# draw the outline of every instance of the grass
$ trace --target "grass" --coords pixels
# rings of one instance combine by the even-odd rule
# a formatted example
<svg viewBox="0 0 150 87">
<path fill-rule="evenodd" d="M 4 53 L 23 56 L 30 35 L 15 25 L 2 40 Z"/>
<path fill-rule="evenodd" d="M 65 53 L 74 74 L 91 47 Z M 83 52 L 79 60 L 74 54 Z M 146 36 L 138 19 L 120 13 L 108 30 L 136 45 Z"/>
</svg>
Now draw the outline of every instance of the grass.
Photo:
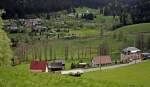
<svg viewBox="0 0 150 87">
<path fill-rule="evenodd" d="M 131 25 L 119 28 L 114 32 L 116 32 L 123 31 L 121 32 L 128 33 L 132 33 L 145 32 L 150 32 L 150 23 L 143 23 L 139 24 Z"/>
<path fill-rule="evenodd" d="M 24 64 L 16 66 L 17 67 L 1 68 L 0 69 L 0 87 L 12 87 L 10 86 L 17 87 L 149 87 L 150 83 L 149 84 L 150 76 L 150 69 L 148 66 L 150 65 L 150 61 L 148 61 L 143 63 L 129 66 L 121 68 L 114 69 L 108 70 L 91 72 L 87 73 L 82 76 L 78 78 L 77 77 L 63 76 L 58 74 L 50 73 L 31 73 L 29 70 L 29 65 Z"/>
<path fill-rule="evenodd" d="M 142 33 L 143 35 L 143 41 L 146 43 L 148 40 L 150 36 L 150 23 L 140 23 L 142 24 L 137 24 L 126 26 L 119 28 L 116 30 L 110 33 L 112 34 L 116 34 L 116 35 L 120 33 L 121 33 L 123 34 L 119 37 L 123 36 L 122 37 L 127 39 L 128 42 L 136 43 L 135 42 L 137 39 L 139 35 L 139 33 L 144 32 L 149 32 L 147 33 Z"/>
<path fill-rule="evenodd" d="M 126 87 L 130 86 L 128 87 L 149 87 L 150 83 L 149 84 L 150 76 L 150 68 L 148 66 L 150 65 L 150 61 L 147 61 L 147 62 L 139 64 L 126 67 L 122 68 L 115 69 L 111 70 L 100 71 L 88 73 L 83 76 L 86 78 L 88 78 L 93 79 L 97 81 L 103 80 L 112 82 L 120 84 L 124 84 L 129 85 Z M 99 78 L 94 78 L 97 77 Z"/>
<path fill-rule="evenodd" d="M 70 30 L 69 32 L 70 34 L 74 34 L 80 37 L 84 37 L 89 36 L 99 35 L 100 33 L 100 29 L 81 29 L 79 30 Z"/>
<path fill-rule="evenodd" d="M 67 45 L 69 47 L 68 50 L 69 58 L 67 58 L 71 60 L 72 58 L 77 60 L 78 58 L 78 49 L 79 51 L 80 59 L 83 60 L 81 59 L 88 58 L 90 61 L 92 56 L 92 58 L 95 57 L 97 54 L 97 48 L 100 44 L 104 43 L 108 43 L 108 44 L 110 47 L 110 55 L 112 55 L 112 58 L 115 59 L 119 59 L 120 54 L 117 53 L 120 53 L 120 47 L 122 43 L 119 42 L 115 40 L 113 40 L 110 38 L 98 38 L 96 39 L 80 40 L 54 40 L 49 42 L 47 46 L 47 58 L 50 59 L 49 48 L 50 44 L 53 48 L 53 50 L 52 57 L 55 58 L 54 55 L 54 50 L 55 48 L 56 58 L 57 59 L 64 59 L 65 55 L 64 57 L 65 46 Z M 40 49 L 42 53 L 41 52 L 42 56 L 42 59 L 45 59 L 44 48 L 46 47 L 42 44 L 44 43 L 36 43 L 35 48 L 37 50 L 39 50 Z M 33 59 L 31 55 L 32 55 L 32 49 L 29 49 L 28 55 L 29 53 L 29 59 Z M 90 48 L 86 48 L 88 47 L 91 47 L 91 56 L 90 53 Z M 113 54 L 116 53 L 118 54 Z"/>
<path fill-rule="evenodd" d="M 128 37 L 126 42 L 123 40 L 118 41 L 117 39 L 111 37 L 111 34 L 110 35 L 110 36 L 103 38 L 96 37 L 93 39 L 85 39 L 67 40 L 55 40 L 49 41 L 49 42 L 47 46 L 47 59 L 54 59 L 54 52 L 53 50 L 52 58 L 50 58 L 50 52 L 49 46 L 51 45 L 54 49 L 55 47 L 56 59 L 64 59 L 64 54 L 65 48 L 64 48 L 67 44 L 69 47 L 69 61 L 73 59 L 75 60 L 68 62 L 69 64 L 77 60 L 79 61 L 78 58 L 78 48 L 80 51 L 80 60 L 82 60 L 84 58 L 88 58 L 89 61 L 94 57 L 97 55 L 97 48 L 100 44 L 104 43 L 108 43 L 108 44 L 110 47 L 110 54 L 113 60 L 117 60 L 120 59 L 120 52 L 123 47 L 125 47 L 124 44 L 128 44 L 125 46 L 130 46 L 128 45 L 129 41 L 131 44 L 134 42 L 135 36 L 134 37 L 130 34 Z M 117 33 L 120 31 L 129 32 L 138 32 L 149 31 L 149 29 L 150 23 L 145 23 L 143 24 L 139 24 L 126 26 L 118 29 L 110 33 Z M 79 34 L 82 36 L 98 34 L 100 32 L 95 32 L 99 29 L 92 29 L 94 30 L 88 29 L 84 29 L 86 30 L 79 29 L 81 30 L 73 30 L 69 31 L 72 33 Z M 44 48 L 45 48 L 44 43 L 45 42 L 35 42 L 36 51 L 37 50 L 41 50 L 41 59 L 45 59 Z M 28 55 L 28 59 L 32 60 L 33 58 L 32 53 L 32 49 L 29 49 Z M 93 47 L 91 57 L 89 50 L 86 50 L 86 47 Z M 123 37 L 124 39 L 124 36 Z M 39 56 L 38 57 L 39 59 Z"/>
</svg>

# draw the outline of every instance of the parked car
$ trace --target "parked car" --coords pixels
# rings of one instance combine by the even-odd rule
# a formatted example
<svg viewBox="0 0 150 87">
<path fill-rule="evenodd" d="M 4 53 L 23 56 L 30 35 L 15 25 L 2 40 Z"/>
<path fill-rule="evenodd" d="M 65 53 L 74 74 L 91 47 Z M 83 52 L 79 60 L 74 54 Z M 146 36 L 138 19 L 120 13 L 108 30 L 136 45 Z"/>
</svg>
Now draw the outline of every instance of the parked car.
<svg viewBox="0 0 150 87">
<path fill-rule="evenodd" d="M 143 59 L 144 60 L 150 59 L 150 53 L 142 53 Z"/>
</svg>

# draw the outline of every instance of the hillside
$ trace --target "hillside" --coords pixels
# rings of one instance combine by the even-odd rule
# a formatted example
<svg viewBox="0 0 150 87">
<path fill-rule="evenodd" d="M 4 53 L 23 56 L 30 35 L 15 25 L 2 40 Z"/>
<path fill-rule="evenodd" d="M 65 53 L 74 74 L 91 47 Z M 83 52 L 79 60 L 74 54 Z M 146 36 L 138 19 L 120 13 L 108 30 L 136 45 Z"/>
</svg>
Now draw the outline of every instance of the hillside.
<svg viewBox="0 0 150 87">
<path fill-rule="evenodd" d="M 115 69 L 103 71 L 99 71 L 87 73 L 80 77 L 79 78 L 67 76 L 64 76 L 52 73 L 31 73 L 29 70 L 29 65 L 20 65 L 16 67 L 10 68 L 0 68 L 0 87 L 9 87 L 13 85 L 16 87 L 84 87 L 100 87 L 98 86 L 107 87 L 149 87 L 150 83 L 149 84 L 150 76 L 150 68 L 146 66 L 148 66 L 150 65 L 150 61 L 147 61 L 147 62 L 139 64 L 133 65 L 126 67 Z"/>
<path fill-rule="evenodd" d="M 119 28 L 114 32 L 116 32 L 123 31 L 121 32 L 128 33 L 132 33 L 145 32 L 150 32 L 150 23 L 143 23 L 139 24 L 131 25 Z"/>
<path fill-rule="evenodd" d="M 150 76 L 150 68 L 146 66 L 149 66 L 150 65 L 150 61 L 147 61 L 147 62 L 135 65 L 132 65 L 127 67 L 121 68 L 110 70 L 108 70 L 100 72 L 100 71 L 88 73 L 84 75 L 84 77 L 89 79 L 89 78 L 94 80 L 97 81 L 101 82 L 106 81 L 104 82 L 108 84 L 107 85 L 106 87 L 108 87 L 109 83 L 110 84 L 114 85 L 110 87 L 115 87 L 119 86 L 120 87 L 124 87 L 126 84 L 126 87 L 149 87 L 150 83 L 149 84 Z"/>
<path fill-rule="evenodd" d="M 83 6 L 94 8 L 103 7 L 108 4 L 111 0 L 104 0 L 106 1 L 100 0 L 54 0 L 56 1 L 52 0 L 37 0 L 39 1 L 35 0 L 6 0 L 0 3 L 0 9 L 5 9 L 6 11 L 5 17 L 3 18 L 7 17 L 5 18 L 14 18 L 15 15 L 16 17 L 16 13 L 19 17 L 23 17 L 27 14 L 36 14 L 45 13 L 54 12 L 62 10 L 70 10 L 72 8 L 77 7 L 81 6 L 79 7 L 85 7 Z M 9 5 L 10 3 L 11 5 L 11 6 Z"/>
<path fill-rule="evenodd" d="M 111 37 L 116 38 L 116 40 L 123 42 L 123 44 L 125 47 L 128 46 L 134 46 L 144 51 L 147 51 L 148 53 L 149 48 L 150 32 L 150 23 L 140 23 L 142 24 L 138 24 L 130 25 L 119 28 L 112 32 L 110 33 L 114 36 Z"/>
</svg>

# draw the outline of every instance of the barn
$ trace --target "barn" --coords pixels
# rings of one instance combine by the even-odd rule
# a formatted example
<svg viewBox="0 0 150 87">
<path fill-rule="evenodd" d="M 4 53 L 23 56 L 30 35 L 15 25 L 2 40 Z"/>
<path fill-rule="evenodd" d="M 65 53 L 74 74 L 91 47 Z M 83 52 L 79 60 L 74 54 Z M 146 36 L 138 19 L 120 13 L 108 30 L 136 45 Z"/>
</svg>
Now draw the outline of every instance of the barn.
<svg viewBox="0 0 150 87">
<path fill-rule="evenodd" d="M 106 55 L 107 56 L 97 56 L 93 58 L 92 63 L 92 67 L 97 67 L 103 65 L 101 66 L 106 65 L 112 64 L 112 60 L 110 56 Z"/>
<path fill-rule="evenodd" d="M 30 65 L 30 68 L 31 72 L 48 72 L 48 63 L 45 61 L 32 61 Z"/>
</svg>

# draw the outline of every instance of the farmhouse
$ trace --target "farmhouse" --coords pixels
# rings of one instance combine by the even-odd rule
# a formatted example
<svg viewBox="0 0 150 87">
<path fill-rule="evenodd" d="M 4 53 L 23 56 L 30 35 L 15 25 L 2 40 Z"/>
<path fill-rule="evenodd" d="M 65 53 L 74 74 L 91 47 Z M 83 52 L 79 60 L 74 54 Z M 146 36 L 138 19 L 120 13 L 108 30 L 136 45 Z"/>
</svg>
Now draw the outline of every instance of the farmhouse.
<svg viewBox="0 0 150 87">
<path fill-rule="evenodd" d="M 92 63 L 92 67 L 97 67 L 103 65 L 113 64 L 112 63 L 111 57 L 106 55 L 107 56 L 98 56 L 93 58 Z"/>
<path fill-rule="evenodd" d="M 65 69 L 65 61 L 63 60 L 53 60 L 55 61 L 51 61 L 48 65 L 48 68 L 52 71 L 56 71 Z"/>
<path fill-rule="evenodd" d="M 141 50 L 135 47 L 128 47 L 124 49 L 123 49 L 121 53 L 121 61 L 124 63 L 130 62 L 134 60 L 138 60 L 142 58 L 141 51 Z"/>
<path fill-rule="evenodd" d="M 36 18 L 38 19 L 28 19 L 24 21 L 24 25 L 27 27 L 32 27 L 37 25 L 41 25 L 42 23 L 42 19 Z"/>
<path fill-rule="evenodd" d="M 30 65 L 30 70 L 33 72 L 48 72 L 48 63 L 45 61 L 32 61 Z"/>
</svg>

